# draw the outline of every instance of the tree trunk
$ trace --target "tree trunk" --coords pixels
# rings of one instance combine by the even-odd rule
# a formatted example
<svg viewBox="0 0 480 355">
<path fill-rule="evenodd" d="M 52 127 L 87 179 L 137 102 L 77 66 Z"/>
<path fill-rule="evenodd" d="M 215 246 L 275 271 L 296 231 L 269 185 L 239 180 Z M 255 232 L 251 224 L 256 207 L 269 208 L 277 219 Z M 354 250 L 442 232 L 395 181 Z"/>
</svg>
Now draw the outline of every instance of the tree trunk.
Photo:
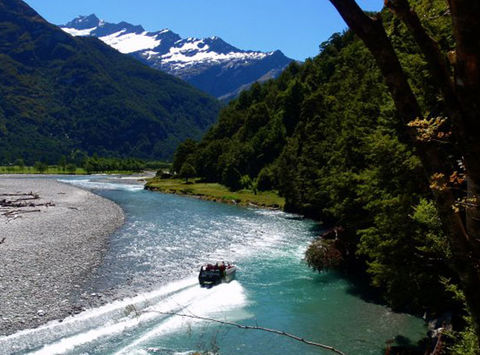
<svg viewBox="0 0 480 355">
<path fill-rule="evenodd" d="M 480 121 L 477 116 L 480 111 L 479 78 L 479 52 L 480 48 L 478 32 L 466 30 L 471 22 L 480 25 L 480 1 L 458 0 L 451 0 L 452 11 L 456 35 L 464 38 L 463 47 L 457 50 L 457 79 L 454 87 L 449 81 L 448 68 L 433 40 L 427 36 L 420 23 L 410 14 L 403 12 L 404 20 L 409 28 L 414 31 L 414 35 L 423 51 L 429 50 L 434 52 L 426 55 L 433 76 L 437 78 L 442 86 L 449 112 L 453 116 L 455 132 L 461 150 L 464 157 L 467 173 L 471 180 L 470 185 L 471 193 L 478 196 L 478 187 L 480 180 L 480 143 Z M 330 0 L 348 25 L 363 41 L 374 57 L 384 77 L 398 112 L 405 124 L 423 115 L 381 21 L 380 17 L 371 18 L 364 13 L 354 0 Z M 468 214 L 468 234 L 462 216 L 452 208 L 456 201 L 455 196 L 449 188 L 434 192 L 439 214 L 452 249 L 454 267 L 460 278 L 467 302 L 475 324 L 477 336 L 480 342 L 480 249 L 479 245 L 480 221 L 476 219 L 478 207 L 472 207 Z M 409 134 L 424 168 L 428 180 L 435 173 L 444 173 L 444 178 L 440 182 L 447 183 L 448 172 L 438 148 L 430 143 L 418 142 L 415 130 L 409 130 Z M 469 6 L 477 9 L 474 19 L 465 20 L 465 12 L 469 11 Z M 393 1 L 405 5 L 406 0 Z M 459 94 L 465 96 L 460 99 Z"/>
<path fill-rule="evenodd" d="M 464 0 L 450 0 L 454 33 L 456 39 L 455 90 L 462 109 L 465 131 L 469 134 L 464 143 L 462 151 L 469 179 L 469 193 L 471 197 L 480 198 L 480 72 L 480 18 L 480 1 Z M 467 219 L 468 232 L 476 244 L 480 244 L 480 223 L 478 207 L 472 206 L 468 208 Z"/>
<path fill-rule="evenodd" d="M 480 257 L 480 210 L 475 202 L 480 195 L 479 185 L 480 181 L 480 175 L 478 175 L 480 160 L 480 118 L 477 113 L 479 108 L 471 105 L 478 105 L 479 91 L 480 86 L 478 81 L 471 80 L 479 72 L 470 72 L 465 74 L 461 74 L 469 69 L 476 68 L 477 64 L 466 65 L 466 60 L 461 60 L 462 56 L 480 58 L 480 53 L 466 55 L 461 52 L 456 54 L 456 84 L 451 78 L 449 66 L 436 41 L 429 36 L 421 24 L 417 15 L 410 7 L 408 0 L 386 0 L 385 4 L 404 22 L 414 37 L 428 63 L 428 67 L 439 87 L 445 99 L 447 112 L 454 128 L 454 137 L 458 147 L 464 159 L 468 178 L 468 200 L 466 206 L 466 229 L 477 253 L 477 257 Z M 468 75 L 469 84 L 468 93 L 475 92 L 474 99 L 471 103 L 466 103 L 467 95 L 463 93 L 465 81 L 461 75 Z M 478 36 L 474 36 L 473 40 L 479 45 Z M 474 50 L 480 50 L 473 43 Z M 475 128 L 469 121 L 473 122 L 476 126 Z M 465 65 L 469 68 L 464 69 Z"/>
</svg>

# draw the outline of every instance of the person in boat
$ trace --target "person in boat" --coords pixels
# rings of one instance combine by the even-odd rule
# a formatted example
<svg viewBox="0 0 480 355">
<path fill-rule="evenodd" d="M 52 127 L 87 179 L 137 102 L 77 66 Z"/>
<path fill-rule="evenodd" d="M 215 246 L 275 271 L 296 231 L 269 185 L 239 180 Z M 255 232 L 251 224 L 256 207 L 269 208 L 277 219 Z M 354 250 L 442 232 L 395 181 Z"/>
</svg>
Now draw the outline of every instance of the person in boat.
<svg viewBox="0 0 480 355">
<path fill-rule="evenodd" d="M 226 273 L 225 270 L 226 270 L 226 266 L 224 262 L 225 261 L 221 261 L 223 262 L 217 263 L 217 266 L 221 273 L 222 277 L 224 277 Z"/>
</svg>

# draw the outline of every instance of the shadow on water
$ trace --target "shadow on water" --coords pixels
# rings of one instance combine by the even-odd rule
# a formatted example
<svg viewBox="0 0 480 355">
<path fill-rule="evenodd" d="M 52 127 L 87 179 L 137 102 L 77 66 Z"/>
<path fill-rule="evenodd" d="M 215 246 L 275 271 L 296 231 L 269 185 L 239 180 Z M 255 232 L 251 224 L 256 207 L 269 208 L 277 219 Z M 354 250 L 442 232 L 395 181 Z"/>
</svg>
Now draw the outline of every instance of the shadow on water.
<svg viewBox="0 0 480 355">
<path fill-rule="evenodd" d="M 402 335 L 398 335 L 393 339 L 388 342 L 391 346 L 389 354 L 392 355 L 421 355 L 425 353 L 425 348 L 422 343 L 422 340 L 418 343 L 414 343 L 411 339 Z"/>
<path fill-rule="evenodd" d="M 326 272 L 318 273 L 314 276 L 314 282 L 318 284 L 323 284 L 327 285 L 339 279 L 347 281 L 348 285 L 345 290 L 346 293 L 352 296 L 357 297 L 368 303 L 384 306 L 388 306 L 382 297 L 380 290 L 371 286 L 366 276 L 359 274 L 350 274 L 340 271 L 330 270 Z"/>
<path fill-rule="evenodd" d="M 349 281 L 349 286 L 346 290 L 347 293 L 353 296 L 358 297 L 366 302 L 387 307 L 389 307 L 383 299 L 380 290 L 372 287 L 369 283 L 366 276 L 358 275 L 343 275 L 344 278 Z M 412 341 L 411 339 L 403 335 L 399 334 L 385 343 L 391 343 L 391 348 L 390 355 L 420 355 L 425 353 L 425 338 L 424 338 L 417 342 Z M 381 354 L 385 354 L 383 351 Z"/>
<path fill-rule="evenodd" d="M 340 273 L 335 271 L 327 271 L 329 272 L 316 273 L 314 274 L 313 279 L 313 283 L 323 285 L 329 285 L 338 280 L 338 279 L 343 277 L 344 276 Z"/>
<path fill-rule="evenodd" d="M 397 335 L 394 340 L 395 340 L 395 343 L 400 346 L 407 346 L 412 347 L 410 346 L 415 346 L 409 338 L 401 335 Z"/>
<path fill-rule="evenodd" d="M 312 223 L 310 227 L 309 228 L 309 232 L 310 232 L 315 235 L 320 235 L 327 230 L 326 229 L 322 224 L 318 223 Z"/>
<path fill-rule="evenodd" d="M 349 282 L 349 286 L 346 290 L 347 293 L 351 295 L 359 298 L 366 302 L 384 306 L 386 306 L 386 304 L 382 297 L 381 291 L 377 288 L 372 287 L 369 282 L 368 277 L 364 274 L 357 272 L 353 273 L 342 273 L 338 276 Z"/>
<path fill-rule="evenodd" d="M 347 281 L 348 286 L 346 287 L 345 292 L 350 295 L 359 298 L 365 302 L 383 306 L 387 306 L 382 297 L 380 290 L 375 288 L 370 285 L 367 276 L 359 272 L 351 273 L 340 271 L 329 270 L 325 272 L 316 273 L 313 280 L 318 284 L 330 284 L 336 280 L 341 279 Z"/>
<path fill-rule="evenodd" d="M 318 273 L 314 276 L 312 281 L 317 284 L 324 286 L 326 286 L 340 279 L 347 281 L 348 286 L 346 287 L 345 292 L 350 295 L 361 299 L 365 302 L 380 306 L 389 307 L 383 299 L 379 290 L 371 286 L 366 275 L 361 273 L 348 273 L 337 271 L 327 271 L 329 272 Z M 399 355 L 411 355 L 424 354 L 426 347 L 425 338 L 424 338 L 417 342 L 406 336 L 401 334 L 399 334 L 390 339 L 385 339 L 385 348 L 377 353 L 378 355 L 382 354 Z M 387 347 L 390 346 L 390 352 L 387 352 Z"/>
</svg>

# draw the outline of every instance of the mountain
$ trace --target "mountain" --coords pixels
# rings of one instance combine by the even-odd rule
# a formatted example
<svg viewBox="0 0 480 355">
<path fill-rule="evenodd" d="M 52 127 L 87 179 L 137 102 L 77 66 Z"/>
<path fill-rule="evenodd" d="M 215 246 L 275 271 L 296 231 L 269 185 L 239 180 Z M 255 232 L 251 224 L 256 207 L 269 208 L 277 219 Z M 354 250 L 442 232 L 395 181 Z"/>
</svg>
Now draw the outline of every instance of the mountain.
<svg viewBox="0 0 480 355">
<path fill-rule="evenodd" d="M 129 54 L 152 67 L 176 76 L 190 83 L 200 89 L 221 99 L 229 99 L 237 95 L 243 89 L 247 88 L 256 81 L 264 81 L 278 76 L 281 72 L 293 59 L 288 58 L 280 51 L 269 52 L 249 51 L 241 50 L 227 43 L 217 36 L 203 39 L 191 38 L 183 39 L 177 34 L 167 29 L 155 32 L 146 32 L 142 26 L 137 26 L 124 22 L 116 24 L 104 22 L 93 14 L 89 16 L 81 16 L 60 27 L 66 32 L 75 36 L 90 36 L 97 37 L 104 42 L 122 53 Z"/>
<path fill-rule="evenodd" d="M 20 157 L 29 162 L 42 159 L 55 163 L 61 155 L 66 155 L 78 150 L 90 154 L 95 152 L 103 156 L 126 156 L 156 159 L 169 159 L 177 144 L 188 137 L 199 138 L 215 120 L 220 106 L 218 101 L 178 78 L 150 68 L 130 57 L 122 54 L 95 38 L 73 37 L 46 21 L 21 0 L 0 0 L 0 163 L 9 163 Z"/>
</svg>

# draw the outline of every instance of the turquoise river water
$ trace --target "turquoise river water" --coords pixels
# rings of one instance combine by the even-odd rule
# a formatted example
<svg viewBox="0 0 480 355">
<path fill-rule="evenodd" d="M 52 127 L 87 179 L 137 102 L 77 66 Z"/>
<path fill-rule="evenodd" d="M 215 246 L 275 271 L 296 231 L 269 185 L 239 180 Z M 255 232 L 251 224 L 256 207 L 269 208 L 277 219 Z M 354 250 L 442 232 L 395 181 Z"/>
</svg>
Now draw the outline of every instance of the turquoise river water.
<svg viewBox="0 0 480 355">
<path fill-rule="evenodd" d="M 329 352 L 280 336 L 255 330 L 244 330 L 224 325 L 161 313 L 179 313 L 277 329 L 298 335 L 304 338 L 333 346 L 348 354 L 383 354 L 386 341 L 399 336 L 404 340 L 414 343 L 424 336 L 426 329 L 421 319 L 405 314 L 394 313 L 385 306 L 367 302 L 355 295 L 353 285 L 333 272 L 318 274 L 309 269 L 302 259 L 307 245 L 321 231 L 313 221 L 303 220 L 282 212 L 245 208 L 150 192 L 124 178 L 116 177 L 73 177 L 64 179 L 69 183 L 85 188 L 114 201 L 124 209 L 127 217 L 125 225 L 113 235 L 103 263 L 81 291 L 88 294 L 111 295 L 113 300 L 60 322 L 52 322 L 39 328 L 20 332 L 9 337 L 5 343 L 10 346 L 22 345 L 23 353 L 49 354 L 188 354 L 197 351 L 225 354 L 325 354 Z M 197 273 L 201 263 L 213 260 L 233 261 L 239 268 L 235 281 L 208 289 L 198 287 Z"/>
</svg>

